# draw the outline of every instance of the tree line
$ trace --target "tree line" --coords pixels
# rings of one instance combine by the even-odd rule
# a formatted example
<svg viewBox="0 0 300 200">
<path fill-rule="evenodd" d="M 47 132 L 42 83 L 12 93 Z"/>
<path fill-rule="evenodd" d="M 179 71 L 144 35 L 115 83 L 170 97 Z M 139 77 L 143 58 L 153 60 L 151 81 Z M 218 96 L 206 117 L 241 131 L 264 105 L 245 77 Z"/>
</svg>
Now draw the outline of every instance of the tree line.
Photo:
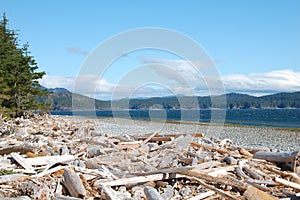
<svg viewBox="0 0 300 200">
<path fill-rule="evenodd" d="M 0 114 L 22 115 L 22 113 L 42 109 L 47 109 L 44 103 L 36 101 L 37 96 L 43 96 L 47 94 L 46 90 L 42 89 L 38 81 L 40 79 L 46 74 L 42 71 L 37 71 L 38 67 L 34 58 L 30 55 L 28 43 L 20 46 L 17 31 L 9 29 L 9 23 L 4 13 L 0 23 Z"/>
</svg>

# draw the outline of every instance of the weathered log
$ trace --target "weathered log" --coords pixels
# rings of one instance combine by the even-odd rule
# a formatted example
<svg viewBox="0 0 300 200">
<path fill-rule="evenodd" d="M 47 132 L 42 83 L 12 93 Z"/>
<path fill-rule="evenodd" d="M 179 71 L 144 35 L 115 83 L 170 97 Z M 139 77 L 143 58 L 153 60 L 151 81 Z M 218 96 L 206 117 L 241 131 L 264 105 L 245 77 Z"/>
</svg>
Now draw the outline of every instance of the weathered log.
<svg viewBox="0 0 300 200">
<path fill-rule="evenodd" d="M 9 197 L 5 198 L 1 198 L 1 200 L 31 200 L 31 198 L 27 196 L 21 196 L 19 197 L 11 198 Z"/>
<path fill-rule="evenodd" d="M 288 181 L 284 179 L 277 177 L 275 177 L 275 181 L 281 184 L 286 186 L 291 187 L 297 190 L 300 190 L 300 184 L 298 184 L 294 182 Z"/>
<path fill-rule="evenodd" d="M 191 177 L 189 178 L 196 181 L 199 183 L 199 184 L 219 194 L 224 197 L 226 197 L 226 199 L 233 199 L 233 200 L 237 199 L 236 197 L 232 195 L 217 188 L 213 186 L 206 183 L 200 179 L 199 178 Z"/>
<path fill-rule="evenodd" d="M 199 200 L 204 199 L 211 196 L 215 194 L 215 192 L 213 191 L 209 191 L 202 193 L 188 199 L 189 200 Z"/>
<path fill-rule="evenodd" d="M 67 168 L 66 168 L 63 175 L 63 179 L 62 184 L 65 186 L 72 197 L 77 197 L 82 198 L 86 196 L 86 191 L 83 185 L 79 176 L 71 170 Z"/>
<path fill-rule="evenodd" d="M 154 133 L 147 138 L 142 142 L 142 144 L 146 144 L 148 142 L 157 135 L 160 133 L 156 132 Z"/>
<path fill-rule="evenodd" d="M 188 171 L 183 171 L 178 173 L 186 176 L 198 178 L 209 182 L 216 183 L 224 185 L 227 185 L 235 187 L 241 191 L 243 192 L 244 191 L 249 187 L 249 184 L 242 182 L 229 176 L 223 177 L 216 177 L 210 176 L 204 173 L 195 172 L 195 171 L 190 170 Z"/>
<path fill-rule="evenodd" d="M 250 187 L 244 192 L 243 197 L 247 200 L 279 200 L 279 198 L 275 197 L 260 190 L 254 187 Z"/>
<path fill-rule="evenodd" d="M 67 196 L 59 195 L 61 196 L 57 196 L 53 199 L 56 200 L 82 200 L 82 198 L 71 197 Z"/>
<path fill-rule="evenodd" d="M 7 155 L 13 152 L 18 152 L 22 154 L 24 154 L 28 152 L 33 152 L 35 148 L 29 145 L 25 144 L 23 145 L 16 145 L 7 147 L 0 149 L 0 155 L 5 155 L 5 154 Z"/>
<path fill-rule="evenodd" d="M 19 163 L 26 171 L 26 173 L 32 174 L 36 174 L 37 173 L 33 167 L 28 163 L 30 162 L 26 162 L 26 159 L 22 157 L 22 156 L 17 153 L 11 153 L 11 155 L 15 161 Z"/>
<path fill-rule="evenodd" d="M 241 154 L 246 158 L 252 158 L 253 156 L 254 155 L 250 153 L 250 152 L 243 148 L 240 148 L 239 153 L 240 151 L 240 155 Z"/>
<path fill-rule="evenodd" d="M 0 176 L 0 184 L 8 183 L 13 182 L 24 180 L 28 178 L 29 178 L 29 176 L 22 174 L 10 174 L 8 175 L 4 175 Z"/>
<path fill-rule="evenodd" d="M 294 172 L 296 172 L 297 167 L 300 166 L 300 151 L 297 151 L 293 152 L 289 152 L 291 153 L 285 152 L 258 152 L 253 155 L 253 158 L 259 159 L 263 159 L 267 161 L 269 161 L 275 163 L 279 166 L 284 170 L 290 170 Z"/>
<path fill-rule="evenodd" d="M 222 154 L 230 154 L 230 152 L 228 150 L 224 149 L 217 148 L 209 146 L 210 145 L 200 144 L 195 142 L 191 142 L 190 144 L 197 147 L 201 147 L 210 151 L 214 152 L 218 152 Z"/>
<path fill-rule="evenodd" d="M 76 159 L 76 157 L 72 155 L 64 155 L 60 156 L 47 156 L 31 158 L 27 158 L 26 161 L 27 162 L 31 164 L 32 166 L 41 165 L 45 165 L 59 163 L 64 163 L 72 161 Z"/>
<path fill-rule="evenodd" d="M 163 180 L 176 178 L 185 177 L 181 175 L 169 174 L 171 175 L 161 174 L 154 174 L 156 175 L 151 175 L 135 177 L 127 178 L 120 179 L 106 182 L 95 182 L 94 186 L 97 187 L 98 185 L 111 186 L 125 185 L 130 184 L 134 184 L 147 182 L 152 181 Z"/>
<path fill-rule="evenodd" d="M 180 173 L 180 172 L 194 169 L 201 170 L 216 166 L 220 165 L 220 162 L 215 161 L 211 161 L 209 162 L 208 162 L 193 166 L 186 166 L 174 168 L 171 168 L 161 169 L 153 171 L 137 173 L 131 173 L 132 175 L 136 175 L 141 176 L 157 174 L 166 173 Z"/>
</svg>

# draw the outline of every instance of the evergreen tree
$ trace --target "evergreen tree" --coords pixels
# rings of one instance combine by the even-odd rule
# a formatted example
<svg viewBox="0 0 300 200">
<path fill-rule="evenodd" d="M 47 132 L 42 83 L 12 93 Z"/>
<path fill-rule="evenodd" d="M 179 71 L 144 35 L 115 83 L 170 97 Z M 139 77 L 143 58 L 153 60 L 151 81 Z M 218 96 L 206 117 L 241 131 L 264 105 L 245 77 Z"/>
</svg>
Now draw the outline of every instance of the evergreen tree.
<svg viewBox="0 0 300 200">
<path fill-rule="evenodd" d="M 4 13 L 3 18 L 0 22 L 0 107 L 2 111 L 9 112 L 22 113 L 26 111 L 42 108 L 42 104 L 36 101 L 36 97 L 46 95 L 46 92 L 42 90 L 37 80 L 40 79 L 45 75 L 45 72 L 37 72 L 38 66 L 34 59 L 30 54 L 28 50 L 29 45 L 27 44 L 23 45 L 21 48 L 18 43 L 18 38 L 16 32 L 8 28 L 8 21 Z"/>
</svg>

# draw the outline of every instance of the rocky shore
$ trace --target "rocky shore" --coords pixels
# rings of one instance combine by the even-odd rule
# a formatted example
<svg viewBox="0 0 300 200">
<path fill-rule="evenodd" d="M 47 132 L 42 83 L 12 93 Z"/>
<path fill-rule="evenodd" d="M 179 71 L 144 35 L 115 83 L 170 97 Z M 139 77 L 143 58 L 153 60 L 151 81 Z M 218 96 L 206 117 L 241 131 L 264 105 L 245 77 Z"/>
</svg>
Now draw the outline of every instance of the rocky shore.
<svg viewBox="0 0 300 200">
<path fill-rule="evenodd" d="M 96 199 L 132 199 L 139 200 L 146 199 L 150 200 L 159 199 L 250 199 L 294 199 L 300 197 L 300 171 L 299 132 L 280 129 L 226 126 L 185 123 L 169 123 L 125 120 L 121 119 L 90 119 L 43 115 L 36 115 L 29 119 L 18 118 L 14 120 L 0 118 L 0 199 L 53 199 L 57 200 Z"/>
<path fill-rule="evenodd" d="M 261 127 L 242 126 L 222 125 L 224 126 L 216 125 L 201 124 L 186 122 L 178 123 L 154 121 L 142 121 L 123 119 L 110 119 L 105 118 L 101 119 L 95 119 L 94 121 L 98 131 L 104 133 L 121 135 L 124 134 L 141 134 L 157 132 L 164 134 L 168 133 L 172 134 L 191 133 L 203 133 L 208 140 L 212 137 L 222 139 L 228 138 L 231 139 L 234 144 L 238 146 L 252 148 L 261 148 L 273 151 L 293 151 L 300 150 L 300 129 L 296 130 L 283 129 L 279 128 Z M 81 119 L 76 117 L 75 119 Z"/>
</svg>

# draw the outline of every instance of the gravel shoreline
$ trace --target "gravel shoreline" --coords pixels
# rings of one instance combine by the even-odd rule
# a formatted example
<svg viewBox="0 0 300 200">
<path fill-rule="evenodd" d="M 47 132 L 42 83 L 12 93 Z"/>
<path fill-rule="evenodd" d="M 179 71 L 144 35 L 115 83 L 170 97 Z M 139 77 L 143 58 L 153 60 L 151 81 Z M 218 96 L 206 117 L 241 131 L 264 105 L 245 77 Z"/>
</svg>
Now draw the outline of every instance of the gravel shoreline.
<svg viewBox="0 0 300 200">
<path fill-rule="evenodd" d="M 206 138 L 218 138 L 223 139 L 228 138 L 237 146 L 251 148 L 261 148 L 273 151 L 300 151 L 300 130 L 292 130 L 276 128 L 262 127 L 239 126 L 227 125 L 222 126 L 218 125 L 201 124 L 193 123 L 177 123 L 157 121 L 150 121 L 109 118 L 99 118 L 97 119 L 88 119 L 94 121 L 98 131 L 103 133 L 123 135 L 124 134 L 142 134 L 158 132 L 162 134 L 169 133 L 177 134 L 182 133 L 204 133 Z M 87 118 L 75 117 L 70 117 L 77 120 L 83 120 Z"/>
</svg>

